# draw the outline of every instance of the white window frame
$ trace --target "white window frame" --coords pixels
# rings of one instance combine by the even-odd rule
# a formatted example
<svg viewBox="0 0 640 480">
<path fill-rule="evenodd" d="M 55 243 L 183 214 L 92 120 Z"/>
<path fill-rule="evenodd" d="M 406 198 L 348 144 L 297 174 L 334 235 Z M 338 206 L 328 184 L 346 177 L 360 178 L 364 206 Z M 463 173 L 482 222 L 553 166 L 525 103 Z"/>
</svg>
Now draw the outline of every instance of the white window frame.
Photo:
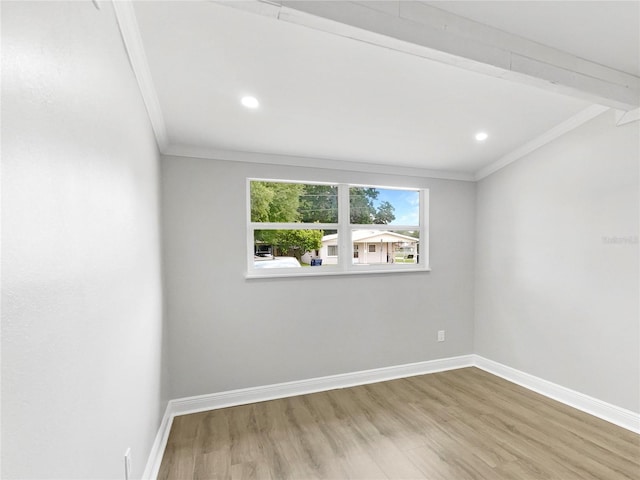
<svg viewBox="0 0 640 480">
<path fill-rule="evenodd" d="M 287 277 L 392 273 L 430 271 L 429 256 L 429 190 L 424 188 L 331 182 L 321 182 L 298 180 L 257 178 L 247 178 L 246 185 L 247 261 L 246 278 Z M 329 185 L 338 187 L 338 223 L 276 223 L 251 221 L 251 198 L 250 189 L 252 181 L 289 183 L 313 185 Z M 254 269 L 254 231 L 266 229 L 283 230 L 303 230 L 307 229 L 336 230 L 338 234 L 338 261 L 337 265 L 324 265 L 320 267 L 292 268 Z M 360 187 L 415 191 L 419 192 L 419 225 L 359 224 L 350 224 L 350 206 L 349 191 L 350 187 Z M 417 226 L 420 232 L 420 263 L 416 264 L 353 264 L 354 249 L 352 239 L 353 230 L 415 230 Z"/>
</svg>

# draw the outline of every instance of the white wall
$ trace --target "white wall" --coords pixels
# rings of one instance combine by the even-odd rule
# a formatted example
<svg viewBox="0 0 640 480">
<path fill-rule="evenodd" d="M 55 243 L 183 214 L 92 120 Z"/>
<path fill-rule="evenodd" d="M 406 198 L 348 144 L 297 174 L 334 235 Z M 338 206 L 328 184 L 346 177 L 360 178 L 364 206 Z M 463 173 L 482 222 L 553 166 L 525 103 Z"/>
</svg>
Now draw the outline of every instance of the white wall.
<svg viewBox="0 0 640 480">
<path fill-rule="evenodd" d="M 515 163 L 480 181 L 477 192 L 476 294 L 475 351 L 480 355 L 632 411 L 640 412 L 640 353 L 638 249 L 639 187 L 639 127 L 638 122 L 615 128 L 614 112 L 608 112 Z M 608 238 L 618 238 L 622 243 L 607 243 Z"/>
<path fill-rule="evenodd" d="M 166 387 L 160 367 L 164 364 L 158 213 L 158 153 L 138 88 L 128 63 L 110 2 L 100 2 L 100 12 L 89 2 L 2 2 L 2 231 L 2 478 L 124 478 L 123 457 L 126 447 L 132 447 L 133 475 L 140 477 L 163 411 Z"/>
<path fill-rule="evenodd" d="M 162 197 L 164 257 L 172 375 L 172 398 L 309 378 L 472 353 L 473 323 L 474 213 L 475 187 L 474 183 L 316 169 L 170 157 L 162 157 Z M 246 177 L 348 182 L 430 188 L 431 254 L 431 272 L 397 274 L 246 280 Z M 447 342 L 436 343 L 438 329 L 447 330 Z"/>
</svg>

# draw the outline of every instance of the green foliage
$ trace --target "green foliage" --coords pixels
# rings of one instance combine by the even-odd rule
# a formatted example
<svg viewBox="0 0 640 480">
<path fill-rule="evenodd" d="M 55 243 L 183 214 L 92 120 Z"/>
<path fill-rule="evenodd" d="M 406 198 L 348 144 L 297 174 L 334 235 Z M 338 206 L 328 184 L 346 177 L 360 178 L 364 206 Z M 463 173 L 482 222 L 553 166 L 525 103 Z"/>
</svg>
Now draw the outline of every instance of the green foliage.
<svg viewBox="0 0 640 480">
<path fill-rule="evenodd" d="M 279 248 L 289 256 L 295 256 L 299 261 L 304 253 L 309 251 L 316 250 L 321 248 L 321 242 L 323 234 L 323 230 L 282 230 L 280 231 L 276 231 L 277 234 L 275 239 Z"/>
<path fill-rule="evenodd" d="M 251 181 L 251 220 L 254 222 L 296 222 L 300 221 L 300 215 L 298 211 L 300 199 L 306 185 L 296 184 L 271 182 Z"/>
<path fill-rule="evenodd" d="M 301 216 L 302 222 L 311 223 L 317 222 L 324 223 L 338 223 L 338 210 L 337 187 L 326 185 L 304 185 L 304 192 L 300 200 L 300 204 L 298 210 Z"/>
<path fill-rule="evenodd" d="M 397 231 L 397 233 L 407 236 L 412 237 L 418 239 L 420 238 L 420 231 L 418 230 L 412 230 L 410 231 Z"/>
<path fill-rule="evenodd" d="M 351 187 L 350 190 L 350 222 L 353 224 L 371 224 L 375 214 L 375 208 L 373 202 L 378 196 L 378 192 L 375 188 Z"/>
<path fill-rule="evenodd" d="M 274 196 L 274 191 L 269 187 L 267 182 L 251 182 L 250 192 L 251 206 L 251 222 L 269 222 L 270 206 Z"/>
<path fill-rule="evenodd" d="M 395 218 L 393 205 L 387 201 L 382 202 L 376 210 L 373 202 L 379 197 L 379 192 L 376 188 L 350 187 L 350 220 L 352 224 L 387 224 L 392 222 Z"/>
<path fill-rule="evenodd" d="M 373 223 L 378 224 L 388 224 L 392 222 L 395 218 L 394 211 L 395 209 L 393 205 L 386 200 L 379 205 L 377 210 L 374 215 Z"/>
</svg>

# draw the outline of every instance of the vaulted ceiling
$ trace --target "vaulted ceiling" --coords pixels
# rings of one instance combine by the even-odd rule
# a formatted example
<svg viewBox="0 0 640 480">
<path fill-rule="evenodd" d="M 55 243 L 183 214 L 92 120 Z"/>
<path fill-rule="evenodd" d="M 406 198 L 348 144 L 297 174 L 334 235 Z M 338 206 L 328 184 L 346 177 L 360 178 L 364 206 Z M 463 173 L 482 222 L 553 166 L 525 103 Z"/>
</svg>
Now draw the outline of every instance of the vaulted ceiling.
<svg viewBox="0 0 640 480">
<path fill-rule="evenodd" d="M 396 168 L 399 173 L 409 171 L 438 171 L 445 177 L 470 179 L 528 151 L 613 106 L 625 111 L 637 108 L 640 85 L 638 58 L 640 8 L 635 2 L 284 2 L 145 1 L 117 7 L 118 17 L 162 152 L 216 158 L 249 160 L 267 155 L 275 161 L 317 165 L 358 162 Z M 246 109 L 239 101 L 248 94 L 257 98 L 260 104 L 257 109 Z M 477 132 L 486 132 L 489 138 L 480 142 L 474 138 Z"/>
</svg>

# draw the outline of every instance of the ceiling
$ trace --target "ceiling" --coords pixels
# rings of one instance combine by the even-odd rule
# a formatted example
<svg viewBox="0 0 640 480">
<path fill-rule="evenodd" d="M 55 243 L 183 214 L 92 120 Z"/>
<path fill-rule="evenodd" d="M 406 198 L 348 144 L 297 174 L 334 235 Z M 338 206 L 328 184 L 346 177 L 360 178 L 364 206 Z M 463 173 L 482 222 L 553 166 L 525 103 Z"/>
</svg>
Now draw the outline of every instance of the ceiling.
<svg viewBox="0 0 640 480">
<path fill-rule="evenodd" d="M 153 94 L 166 132 L 163 142 L 168 152 L 208 152 L 218 158 L 222 152 L 249 152 L 362 163 L 433 170 L 472 175 L 510 154 L 592 106 L 591 102 L 546 89 L 504 79 L 308 27 L 210 1 L 185 2 L 149 1 L 133 3 L 149 76 L 145 100 Z M 638 23 L 626 18 L 636 2 L 603 3 L 541 2 L 545 5 L 516 2 L 429 2 L 439 8 L 533 40 L 552 42 L 554 47 L 628 73 L 638 74 Z M 250 111 L 239 103 L 243 95 L 253 95 L 260 101 L 260 108 Z M 482 143 L 474 139 L 478 131 L 486 131 L 490 137 Z"/>
</svg>

